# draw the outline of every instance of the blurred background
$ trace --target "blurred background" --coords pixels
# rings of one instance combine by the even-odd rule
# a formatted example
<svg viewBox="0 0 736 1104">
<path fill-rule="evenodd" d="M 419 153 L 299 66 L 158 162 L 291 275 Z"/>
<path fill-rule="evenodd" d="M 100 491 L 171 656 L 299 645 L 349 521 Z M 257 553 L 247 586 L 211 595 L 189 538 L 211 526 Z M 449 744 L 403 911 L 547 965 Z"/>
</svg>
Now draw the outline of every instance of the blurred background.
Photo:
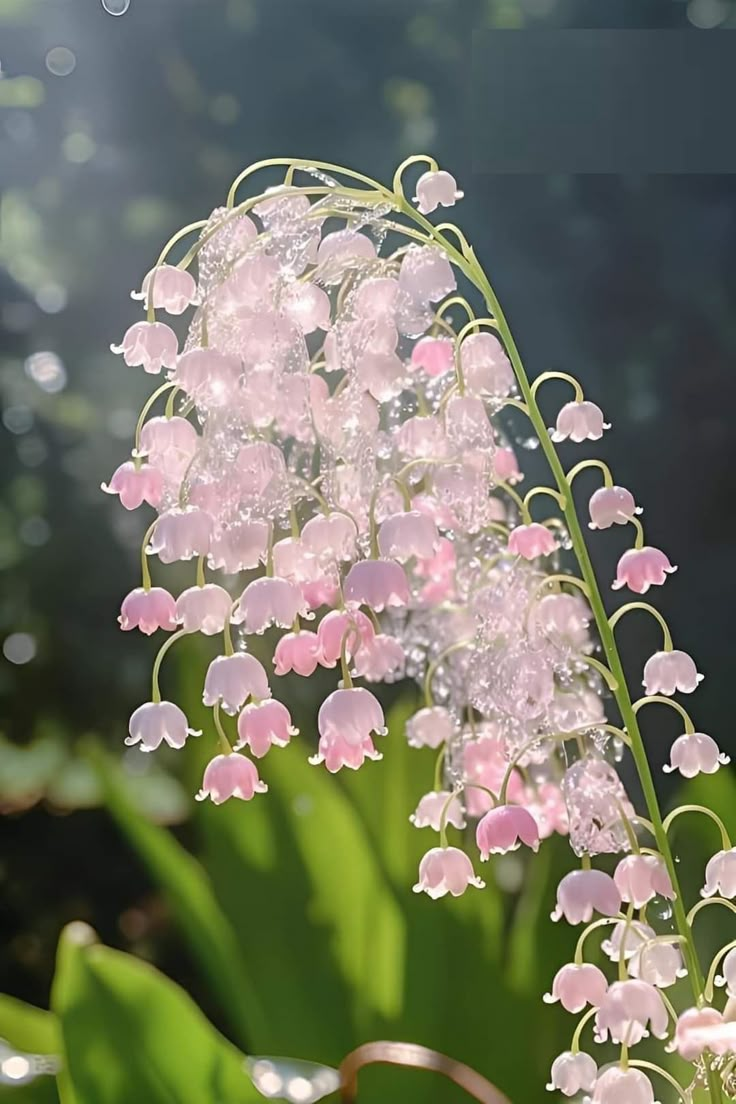
<svg viewBox="0 0 736 1104">
<path fill-rule="evenodd" d="M 107 943 L 149 959 L 184 985 L 214 1022 L 240 1044 L 333 1061 L 358 1041 L 382 1034 L 437 1046 L 473 1063 L 519 1101 L 532 1099 L 554 1053 L 568 1044 L 568 1025 L 538 997 L 571 947 L 569 935 L 547 925 L 555 878 L 567 862 L 564 844 L 549 846 L 532 871 L 512 860 L 493 867 L 484 899 L 431 906 L 408 893 L 422 841 L 406 820 L 431 766 L 405 754 L 399 733 L 383 764 L 358 778 L 331 780 L 295 769 L 273 779 L 269 808 L 191 810 L 199 755 L 143 757 L 121 754 L 127 717 L 145 693 L 153 646 L 116 627 L 120 599 L 135 582 L 142 522 L 99 493 L 99 485 L 125 457 L 149 380 L 107 352 L 140 313 L 129 297 L 171 233 L 220 204 L 239 169 L 262 157 L 290 155 L 337 161 L 385 180 L 410 152 L 431 151 L 467 193 L 455 214 L 497 287 L 532 375 L 555 368 L 575 373 L 615 426 L 599 451 L 646 507 L 647 535 L 681 566 L 660 597 L 677 643 L 691 651 L 707 678 L 697 700 L 696 724 L 736 753 L 731 701 L 736 595 L 731 575 L 736 527 L 736 441 L 732 423 L 736 389 L 736 184 L 733 177 L 495 177 L 475 173 L 468 70 L 474 30 L 554 26 L 687 28 L 696 34 L 736 28 L 736 6 L 724 0 L 224 0 L 0 0 L 0 646 L 1 990 L 46 1007 L 58 933 L 69 919 L 85 918 Z M 169 877 L 180 842 L 198 856 L 200 872 L 232 927 L 254 1002 L 234 1009 L 183 915 Z M 184 648 L 166 673 L 195 713 L 203 658 Z M 654 627 L 631 620 L 620 632 L 635 674 L 658 640 Z M 646 732 L 654 763 L 664 762 L 674 723 L 654 710 Z M 320 689 L 294 687 L 290 699 L 308 740 Z M 612 577 L 620 546 L 615 537 L 591 542 L 603 578 Z M 536 1034 L 522 1062 L 513 1042 L 532 1016 Z M 394 691 L 394 728 L 413 701 L 411 687 Z M 733 783 L 718 776 L 718 797 L 733 820 Z M 343 841 L 328 873 L 324 840 Z"/>
</svg>

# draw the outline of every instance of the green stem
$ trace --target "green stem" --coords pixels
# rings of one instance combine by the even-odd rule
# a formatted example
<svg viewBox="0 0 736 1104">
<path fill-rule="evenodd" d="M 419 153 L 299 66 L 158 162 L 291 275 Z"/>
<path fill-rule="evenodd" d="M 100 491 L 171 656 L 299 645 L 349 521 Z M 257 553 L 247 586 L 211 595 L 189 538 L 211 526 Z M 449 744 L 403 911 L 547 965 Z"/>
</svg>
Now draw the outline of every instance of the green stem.
<svg viewBox="0 0 736 1104">
<path fill-rule="evenodd" d="M 609 623 L 612 631 L 625 614 L 635 610 L 641 610 L 645 611 L 658 621 L 663 633 L 663 650 L 668 652 L 673 650 L 673 643 L 670 631 L 666 621 L 662 614 L 654 607 L 647 602 L 635 601 L 626 604 L 618 609 L 609 619 Z"/>
<path fill-rule="evenodd" d="M 161 700 L 161 696 L 159 684 L 159 677 L 161 665 L 164 657 L 173 644 L 187 634 L 187 630 L 181 629 L 176 632 L 165 641 L 159 650 L 153 665 L 152 676 L 152 701 L 158 704 Z"/>
</svg>

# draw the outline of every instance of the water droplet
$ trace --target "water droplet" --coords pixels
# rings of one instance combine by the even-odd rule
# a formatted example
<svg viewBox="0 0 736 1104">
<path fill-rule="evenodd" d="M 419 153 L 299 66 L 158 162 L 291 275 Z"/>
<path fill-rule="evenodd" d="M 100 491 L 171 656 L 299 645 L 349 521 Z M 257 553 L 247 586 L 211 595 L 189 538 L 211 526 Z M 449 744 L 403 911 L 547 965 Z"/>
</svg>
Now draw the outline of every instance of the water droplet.
<svg viewBox="0 0 736 1104">
<path fill-rule="evenodd" d="M 113 16 L 122 16 L 127 12 L 130 6 L 130 0 L 101 0 L 102 6 L 107 13 Z"/>
<path fill-rule="evenodd" d="M 56 46 L 49 50 L 46 56 L 45 61 L 46 67 L 50 73 L 56 76 L 63 77 L 71 74 L 74 70 L 76 66 L 76 57 L 72 50 L 64 46 Z"/>
<path fill-rule="evenodd" d="M 11 634 L 4 640 L 2 650 L 5 657 L 8 661 L 16 665 L 23 665 L 31 661 L 36 656 L 36 641 L 30 634 L 20 632 Z"/>
<path fill-rule="evenodd" d="M 654 897 L 650 903 L 649 908 L 651 913 L 659 919 L 665 921 L 671 919 L 673 912 L 671 902 L 662 897 Z"/>
</svg>

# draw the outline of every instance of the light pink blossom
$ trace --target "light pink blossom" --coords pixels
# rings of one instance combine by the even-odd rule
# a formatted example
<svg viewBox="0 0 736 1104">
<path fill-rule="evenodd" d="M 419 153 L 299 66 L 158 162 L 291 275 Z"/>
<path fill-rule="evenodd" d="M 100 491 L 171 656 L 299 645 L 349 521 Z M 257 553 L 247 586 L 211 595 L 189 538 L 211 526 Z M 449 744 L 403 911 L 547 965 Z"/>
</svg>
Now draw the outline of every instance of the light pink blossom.
<svg viewBox="0 0 736 1104">
<path fill-rule="evenodd" d="M 566 964 L 558 970 L 553 981 L 551 992 L 544 995 L 545 1004 L 559 1001 L 566 1011 L 575 1014 L 581 1011 L 588 1005 L 599 1008 L 608 990 L 608 983 L 605 975 L 597 966 L 587 963 L 581 964 Z"/>
<path fill-rule="evenodd" d="M 365 605 L 377 613 L 387 608 L 403 606 L 409 602 L 409 589 L 406 575 L 400 564 L 390 560 L 362 560 L 351 567 L 344 581 L 343 588 L 346 605 L 354 607 Z"/>
<path fill-rule="evenodd" d="M 178 342 L 175 332 L 167 325 L 160 322 L 141 321 L 130 326 L 124 335 L 120 345 L 110 345 L 111 351 L 116 354 L 122 354 L 126 366 L 142 366 L 145 372 L 158 375 L 163 367 L 170 369 L 175 366 L 178 349 Z"/>
<path fill-rule="evenodd" d="M 223 354 L 212 348 L 193 348 L 179 357 L 173 378 L 178 386 L 199 405 L 208 408 L 224 407 L 232 404 L 236 397 L 240 384 L 242 373 L 241 364 L 236 357 Z"/>
<path fill-rule="evenodd" d="M 299 586 L 285 579 L 264 577 L 252 581 L 246 586 L 235 608 L 232 619 L 234 623 L 243 623 L 247 634 L 260 634 L 273 624 L 288 629 L 294 622 L 297 616 L 304 616 L 309 611 Z"/>
<path fill-rule="evenodd" d="M 189 560 L 195 557 L 205 556 L 209 551 L 213 528 L 213 521 L 210 515 L 197 507 L 173 508 L 160 515 L 147 550 L 148 554 L 157 554 L 162 562 L 166 564 L 181 560 Z"/>
<path fill-rule="evenodd" d="M 459 356 L 466 389 L 470 394 L 488 396 L 498 399 L 503 398 L 511 392 L 514 386 L 515 378 L 511 364 L 501 343 L 495 335 L 487 332 L 472 333 L 464 339 L 460 347 Z"/>
<path fill-rule="evenodd" d="M 657 895 L 672 900 L 675 896 L 671 881 L 662 857 L 657 855 L 631 854 L 620 860 L 614 873 L 614 880 L 624 902 L 633 904 L 635 908 L 640 909 Z"/>
<path fill-rule="evenodd" d="M 509 534 L 508 547 L 510 553 L 521 556 L 530 561 L 539 557 L 548 555 L 555 551 L 558 547 L 556 540 L 550 530 L 545 526 L 538 523 L 517 525 Z"/>
<path fill-rule="evenodd" d="M 211 707 L 220 702 L 226 713 L 235 715 L 249 698 L 262 699 L 270 697 L 270 690 L 266 673 L 260 662 L 254 656 L 241 652 L 226 656 L 219 656 L 210 663 L 205 678 L 203 701 L 205 705 Z"/>
<path fill-rule="evenodd" d="M 443 337 L 423 337 L 416 342 L 413 348 L 411 358 L 411 368 L 421 368 L 430 378 L 439 377 L 454 367 L 454 345 L 451 339 Z"/>
<path fill-rule="evenodd" d="M 686 652 L 675 650 L 657 652 L 648 659 L 645 665 L 643 675 L 643 684 L 648 695 L 660 694 L 670 696 L 676 692 L 691 693 L 698 687 L 704 676 L 698 673 L 695 663 Z"/>
<path fill-rule="evenodd" d="M 333 668 L 340 659 L 343 650 L 348 661 L 353 657 L 361 645 L 370 641 L 376 632 L 370 619 L 359 610 L 338 611 L 331 611 L 320 621 L 317 631 L 321 666 Z"/>
<path fill-rule="evenodd" d="M 165 309 L 169 314 L 179 315 L 191 304 L 197 301 L 197 289 L 195 281 L 189 272 L 174 266 L 163 264 L 151 270 L 144 278 L 141 291 L 131 293 L 131 298 L 143 301 L 147 310 L 151 298 L 154 309 Z"/>
<path fill-rule="evenodd" d="M 270 698 L 264 701 L 246 705 L 237 718 L 238 740 L 235 746 L 236 750 L 247 745 L 256 758 L 261 758 L 273 747 L 284 747 L 289 743 L 292 736 L 297 735 L 299 730 L 293 726 L 288 709 L 278 700 Z"/>
<path fill-rule="evenodd" d="M 407 722 L 406 729 L 407 741 L 410 747 L 418 748 L 425 747 L 436 749 L 453 737 L 455 729 L 455 723 L 450 713 L 443 707 L 435 706 L 419 709 Z"/>
<path fill-rule="evenodd" d="M 344 767 L 354 770 L 359 769 L 367 759 L 376 761 L 382 759 L 382 755 L 376 749 L 370 736 L 366 736 L 359 744 L 350 743 L 334 729 L 328 734 L 320 736 L 317 754 L 309 758 L 309 764 L 314 765 L 324 764 L 329 773 L 336 773 Z"/>
<path fill-rule="evenodd" d="M 557 417 L 555 429 L 550 431 L 551 438 L 554 442 L 559 443 L 568 439 L 576 443 L 586 440 L 599 440 L 605 430 L 610 428 L 610 424 L 604 422 L 604 417 L 602 412 L 596 404 L 586 401 L 576 401 L 565 404 L 560 410 Z"/>
<path fill-rule="evenodd" d="M 120 615 L 118 620 L 122 629 L 128 631 L 137 628 L 146 635 L 150 635 L 158 629 L 173 631 L 176 627 L 176 603 L 172 595 L 165 589 L 158 587 L 145 588 L 139 587 L 130 592 L 122 602 Z"/>
<path fill-rule="evenodd" d="M 389 634 L 379 633 L 360 645 L 355 653 L 354 662 L 354 676 L 373 682 L 382 682 L 391 683 L 402 676 L 406 659 L 403 647 L 397 639 Z"/>
<path fill-rule="evenodd" d="M 621 904 L 620 893 L 612 877 L 601 870 L 574 870 L 563 877 L 558 886 L 556 907 L 550 918 L 557 921 L 563 917 L 572 925 L 591 922 L 594 910 L 602 916 L 616 916 L 620 910 Z"/>
<path fill-rule="evenodd" d="M 639 1069 L 614 1066 L 605 1070 L 596 1080 L 590 1100 L 590 1104 L 657 1104 L 651 1082 L 647 1076 Z"/>
<path fill-rule="evenodd" d="M 256 793 L 265 793 L 269 787 L 259 778 L 255 764 L 245 756 L 235 753 L 218 755 L 209 762 L 205 770 L 202 787 L 195 797 L 198 802 L 210 798 L 214 804 L 218 805 L 231 798 L 235 798 L 247 801 L 252 799 Z"/>
<path fill-rule="evenodd" d="M 195 586 L 187 589 L 179 596 L 176 602 L 177 621 L 188 632 L 200 632 L 206 635 L 214 635 L 221 632 L 229 621 L 232 607 L 232 599 L 228 592 L 216 584 L 206 584 L 202 586 Z"/>
<path fill-rule="evenodd" d="M 548 1091 L 558 1090 L 568 1097 L 574 1096 L 582 1091 L 589 1092 L 593 1090 L 597 1075 L 597 1065 L 591 1056 L 583 1052 L 574 1053 L 569 1050 L 559 1055 L 554 1061 L 551 1068 L 550 1082 L 546 1087 Z"/>
<path fill-rule="evenodd" d="M 454 897 L 461 896 L 469 886 L 484 888 L 485 883 L 475 875 L 471 861 L 465 852 L 453 847 L 436 847 L 427 852 L 423 857 L 419 866 L 419 880 L 413 887 L 414 893 L 424 892 L 433 899 L 437 899 L 449 893 Z"/>
<path fill-rule="evenodd" d="M 323 702 L 318 713 L 318 729 L 321 736 L 330 739 L 338 736 L 349 745 L 361 746 L 371 734 L 385 735 L 387 731 L 383 711 L 378 701 L 372 693 L 364 688 L 351 687 L 334 691 Z"/>
<path fill-rule="evenodd" d="M 677 769 L 684 778 L 694 778 L 698 773 L 713 774 L 723 765 L 727 765 L 731 758 L 720 750 L 715 740 L 702 732 L 685 733 L 674 741 L 670 750 L 670 763 L 663 766 L 664 773 L 671 773 Z"/>
<path fill-rule="evenodd" d="M 712 1054 L 719 1055 L 727 1053 L 736 1053 L 736 1022 L 726 1021 L 721 1013 L 712 1007 L 692 1007 L 681 1014 L 678 1018 L 675 1031 L 674 1048 L 684 1060 L 692 1062 L 701 1057 L 704 1050 L 709 1050 Z"/>
<path fill-rule="evenodd" d="M 623 525 L 631 522 L 634 517 L 642 512 L 641 508 L 637 507 L 632 494 L 626 488 L 615 485 L 601 487 L 593 493 L 589 502 L 589 509 L 590 519 L 589 528 L 603 530 L 607 529 L 614 525 Z"/>
<path fill-rule="evenodd" d="M 651 1031 L 657 1038 L 665 1038 L 668 1030 L 668 1014 L 659 991 L 649 983 L 636 979 L 614 982 L 607 991 L 595 1017 L 595 1032 L 597 1041 L 606 1041 L 609 1036 L 614 1043 L 626 1043 L 631 1046 L 635 1045 Z"/>
<path fill-rule="evenodd" d="M 333 513 L 328 515 L 319 514 L 307 521 L 302 530 L 301 541 L 305 548 L 321 559 L 341 562 L 353 560 L 356 553 L 357 529 L 354 521 L 344 513 Z"/>
<path fill-rule="evenodd" d="M 145 703 L 136 709 L 131 716 L 129 723 L 129 735 L 124 739 L 127 746 L 139 745 L 141 751 L 148 752 L 156 750 L 163 741 L 171 747 L 178 749 L 183 747 L 188 735 L 199 736 L 200 732 L 189 728 L 186 716 L 176 704 L 166 701 Z"/>
<path fill-rule="evenodd" d="M 500 805 L 489 810 L 478 823 L 476 830 L 476 842 L 480 852 L 481 861 L 486 861 L 490 854 L 504 854 L 517 849 L 522 842 L 536 852 L 539 848 L 539 829 L 532 815 L 522 806 Z"/>
<path fill-rule="evenodd" d="M 276 646 L 273 659 L 276 674 L 282 676 L 292 671 L 301 676 L 308 677 L 314 672 L 320 661 L 320 646 L 319 639 L 316 633 L 308 631 L 289 632 L 281 638 Z"/>
<path fill-rule="evenodd" d="M 174 416 L 170 418 L 164 417 L 155 417 L 146 421 L 141 430 L 138 454 L 143 456 L 169 480 L 179 483 L 187 470 L 199 446 L 200 438 L 194 426 L 183 417 Z"/>
<path fill-rule="evenodd" d="M 701 892 L 702 897 L 711 897 L 717 894 L 727 899 L 736 898 L 736 847 L 729 850 L 720 850 L 707 862 L 705 874 L 705 885 Z"/>
<path fill-rule="evenodd" d="M 101 488 L 105 493 L 118 495 L 121 503 L 127 510 L 137 509 L 144 501 L 155 507 L 160 504 L 163 490 L 163 476 L 155 467 L 145 463 L 137 465 L 132 461 L 126 461 L 116 469 L 108 484 L 101 484 Z"/>
<path fill-rule="evenodd" d="M 395 559 L 402 563 L 413 557 L 424 559 L 431 557 L 436 552 L 439 541 L 439 534 L 433 520 L 422 512 L 412 510 L 390 516 L 383 521 L 378 532 L 378 543 L 381 556 L 390 559 Z"/>
<path fill-rule="evenodd" d="M 270 529 L 269 523 L 262 520 L 251 520 L 235 522 L 219 529 L 212 538 L 208 559 L 209 566 L 214 569 L 221 569 L 229 574 L 235 574 L 241 571 L 253 569 L 266 560 Z"/>
<path fill-rule="evenodd" d="M 455 202 L 463 197 L 464 193 L 458 190 L 456 180 L 450 173 L 443 170 L 437 171 L 428 171 L 422 174 L 417 181 L 414 201 L 417 205 L 420 213 L 425 215 L 433 212 L 439 206 L 454 206 Z"/>
<path fill-rule="evenodd" d="M 399 273 L 399 286 L 402 291 L 417 303 L 424 304 L 438 302 L 456 289 L 457 285 L 453 267 L 443 251 L 431 246 L 411 245 L 403 256 Z"/>
<path fill-rule="evenodd" d="M 465 828 L 466 822 L 461 802 L 459 796 L 448 791 L 433 791 L 424 795 L 420 800 L 415 811 L 409 818 L 411 823 L 417 828 L 430 827 L 436 831 L 440 831 L 442 826 L 442 817 L 445 816 L 445 824 L 450 824 L 459 829 Z"/>
<path fill-rule="evenodd" d="M 667 575 L 677 570 L 662 551 L 649 545 L 639 549 L 630 549 L 623 554 L 618 563 L 616 578 L 612 586 L 615 591 L 626 586 L 635 593 L 642 594 L 646 593 L 652 585 L 663 585 Z"/>
</svg>

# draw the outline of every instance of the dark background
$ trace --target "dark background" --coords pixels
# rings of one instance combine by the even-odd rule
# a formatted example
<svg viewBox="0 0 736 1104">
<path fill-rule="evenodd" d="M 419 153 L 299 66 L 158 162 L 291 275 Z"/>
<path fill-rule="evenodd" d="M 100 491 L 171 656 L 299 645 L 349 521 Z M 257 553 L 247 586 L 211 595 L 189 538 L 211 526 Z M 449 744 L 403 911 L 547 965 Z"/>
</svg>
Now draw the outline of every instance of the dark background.
<svg viewBox="0 0 736 1104">
<path fill-rule="evenodd" d="M 731 706 L 736 598 L 731 574 L 734 548 L 736 290 L 734 177 L 616 175 L 491 176 L 473 170 L 484 158 L 471 122 L 470 58 L 474 30 L 561 26 L 675 27 L 720 35 L 736 22 L 730 0 L 577 2 L 564 0 L 132 0 L 126 15 L 113 19 L 96 0 L 0 0 L 0 390 L 4 427 L 0 441 L 0 729 L 0 802 L 3 808 L 0 988 L 45 1004 L 56 937 L 63 921 L 85 915 L 109 942 L 151 953 L 176 976 L 187 975 L 143 873 L 96 804 L 99 796 L 77 744 L 89 732 L 116 750 L 147 678 L 151 647 L 117 630 L 118 602 L 135 580 L 140 524 L 99 493 L 99 484 L 126 455 L 136 415 L 151 382 L 106 351 L 139 314 L 128 298 L 170 234 L 220 204 L 237 170 L 258 158 L 283 155 L 335 160 L 387 181 L 404 155 L 426 149 L 455 174 L 467 197 L 454 213 L 485 265 L 507 310 L 531 375 L 557 368 L 577 375 L 614 425 L 599 451 L 644 507 L 647 536 L 681 566 L 657 600 L 672 626 L 675 643 L 691 651 L 707 678 L 697 699 L 696 725 L 735 753 Z M 177 780 L 155 767 L 145 795 L 159 821 L 181 823 L 189 805 Z M 634 618 L 620 631 L 637 679 L 642 656 L 660 644 L 656 628 Z M 595 565 L 610 578 L 626 537 L 619 533 L 592 537 Z M 653 710 L 646 733 L 654 762 L 663 762 L 675 722 Z M 48 71 L 47 52 L 61 45 L 74 53 L 75 68 L 63 77 Z M 56 355 L 46 377 L 27 358 L 40 351 Z M 567 393 L 550 391 L 550 417 Z M 143 930 L 137 905 L 150 900 Z"/>
</svg>

